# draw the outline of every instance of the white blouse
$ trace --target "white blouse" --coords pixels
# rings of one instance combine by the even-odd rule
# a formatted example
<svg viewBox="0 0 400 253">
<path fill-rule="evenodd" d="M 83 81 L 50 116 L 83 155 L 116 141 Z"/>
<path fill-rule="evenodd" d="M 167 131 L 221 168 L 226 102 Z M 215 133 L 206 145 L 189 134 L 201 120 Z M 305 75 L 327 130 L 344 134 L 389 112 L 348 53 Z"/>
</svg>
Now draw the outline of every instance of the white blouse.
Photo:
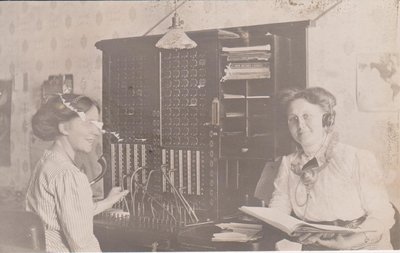
<svg viewBox="0 0 400 253">
<path fill-rule="evenodd" d="M 32 176 L 28 189 L 26 199 L 26 210 L 34 212 L 40 216 L 45 226 L 46 250 L 49 252 L 71 252 L 86 251 L 97 252 L 101 251 L 98 241 L 93 233 L 93 222 L 94 208 L 92 198 L 92 191 L 87 176 L 76 167 L 72 163 L 69 159 L 61 154 L 52 151 L 46 150 L 38 163 Z"/>
<path fill-rule="evenodd" d="M 283 158 L 280 166 L 278 175 L 274 182 L 275 189 L 269 207 L 278 209 L 282 212 L 289 214 L 293 211 L 301 219 L 315 222 L 341 220 L 348 221 L 356 219 L 366 214 L 368 219 L 377 219 L 381 225 L 376 231 L 384 231 L 382 238 L 377 244 L 368 247 L 372 249 L 392 249 L 390 242 L 389 230 L 394 223 L 394 211 L 389 201 L 381 171 L 373 154 L 365 150 L 361 150 L 335 141 L 331 138 L 321 151 L 320 155 L 316 156 L 318 163 L 322 168 L 317 174 L 315 184 L 310 188 L 308 202 L 306 186 L 301 182 L 299 174 L 295 172 L 296 168 L 300 168 L 311 159 L 300 150 Z"/>
</svg>

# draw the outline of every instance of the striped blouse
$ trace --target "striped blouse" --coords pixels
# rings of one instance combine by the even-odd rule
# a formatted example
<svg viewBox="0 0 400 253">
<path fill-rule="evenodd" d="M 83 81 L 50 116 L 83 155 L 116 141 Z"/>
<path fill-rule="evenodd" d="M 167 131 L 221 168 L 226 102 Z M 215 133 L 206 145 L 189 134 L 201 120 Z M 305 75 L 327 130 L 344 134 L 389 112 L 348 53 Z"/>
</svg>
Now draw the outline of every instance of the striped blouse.
<svg viewBox="0 0 400 253">
<path fill-rule="evenodd" d="M 40 160 L 37 164 L 31 177 L 26 197 L 26 210 L 34 212 L 40 216 L 45 226 L 46 248 L 48 252 L 69 252 L 86 251 L 97 252 L 101 251 L 98 241 L 93 232 L 93 223 L 94 207 L 92 199 L 92 191 L 87 176 L 83 173 L 66 157 L 62 154 L 47 149 Z"/>
</svg>

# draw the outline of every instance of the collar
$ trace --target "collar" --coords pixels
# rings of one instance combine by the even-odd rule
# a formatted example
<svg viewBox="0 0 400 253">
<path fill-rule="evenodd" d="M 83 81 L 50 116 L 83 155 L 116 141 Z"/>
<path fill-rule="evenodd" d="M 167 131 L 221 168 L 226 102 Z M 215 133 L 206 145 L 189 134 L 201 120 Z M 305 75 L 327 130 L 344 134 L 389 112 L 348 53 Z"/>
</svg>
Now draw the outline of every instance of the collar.
<svg viewBox="0 0 400 253">
<path fill-rule="evenodd" d="M 339 136 L 337 132 L 331 132 L 326 135 L 326 140 L 320 150 L 315 156 L 317 160 L 319 166 L 314 170 L 320 170 L 327 166 L 325 166 L 333 157 L 333 152 L 339 140 Z M 291 164 L 292 164 L 291 168 L 295 173 L 299 175 L 302 173 L 302 169 L 305 164 L 313 158 L 305 154 L 304 150 L 298 146 Z"/>
<path fill-rule="evenodd" d="M 67 155 L 53 149 L 46 149 L 44 152 L 42 159 L 45 160 L 49 159 L 53 161 L 56 161 L 57 163 L 64 164 L 66 163 L 72 165 L 77 169 L 80 171 L 80 168 L 76 165 L 75 161 L 71 160 L 71 158 L 67 156 Z"/>
</svg>

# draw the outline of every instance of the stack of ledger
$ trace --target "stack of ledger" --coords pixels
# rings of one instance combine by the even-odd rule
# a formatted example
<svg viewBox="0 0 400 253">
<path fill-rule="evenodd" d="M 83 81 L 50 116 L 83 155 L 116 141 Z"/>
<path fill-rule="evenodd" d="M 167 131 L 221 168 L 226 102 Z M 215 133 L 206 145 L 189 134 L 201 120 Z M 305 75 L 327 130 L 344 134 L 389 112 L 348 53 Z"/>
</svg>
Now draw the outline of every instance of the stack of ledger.
<svg viewBox="0 0 400 253">
<path fill-rule="evenodd" d="M 245 242 L 254 241 L 261 238 L 262 225 L 256 224 L 234 223 L 221 223 L 215 225 L 222 229 L 222 232 L 216 233 L 213 234 L 212 241 L 219 242 Z"/>
<path fill-rule="evenodd" d="M 223 47 L 222 50 L 227 56 L 227 60 L 229 63 L 225 69 L 225 74 L 221 81 L 232 80 L 254 79 L 271 78 L 270 64 L 268 61 L 271 56 L 270 50 L 271 50 L 270 45 L 262 45 L 260 46 L 238 47 L 233 48 Z"/>
</svg>

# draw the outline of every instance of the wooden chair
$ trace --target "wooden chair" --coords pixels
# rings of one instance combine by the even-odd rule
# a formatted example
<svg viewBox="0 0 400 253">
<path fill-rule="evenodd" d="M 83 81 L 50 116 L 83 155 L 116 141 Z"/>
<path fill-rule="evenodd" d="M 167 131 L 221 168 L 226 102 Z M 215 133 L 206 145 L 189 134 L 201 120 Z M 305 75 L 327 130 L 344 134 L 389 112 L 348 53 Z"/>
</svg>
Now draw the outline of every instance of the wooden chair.
<svg viewBox="0 0 400 253">
<path fill-rule="evenodd" d="M 264 201 L 267 206 L 269 202 L 272 197 L 272 194 L 274 190 L 274 181 L 277 176 L 279 170 L 280 162 L 281 164 L 281 160 L 280 158 L 275 161 L 266 163 L 263 170 L 254 192 L 254 197 Z"/>
<path fill-rule="evenodd" d="M 45 243 L 45 237 L 44 226 L 39 216 L 31 212 L 15 210 L 8 210 L 6 211 L 0 211 L 0 252 L 45 252 L 46 248 Z"/>
<path fill-rule="evenodd" d="M 390 230 L 390 239 L 394 250 L 399 250 L 400 248 L 400 214 L 397 208 L 392 204 L 393 208 L 395 212 L 394 219 L 395 219 L 395 223 Z"/>
</svg>

